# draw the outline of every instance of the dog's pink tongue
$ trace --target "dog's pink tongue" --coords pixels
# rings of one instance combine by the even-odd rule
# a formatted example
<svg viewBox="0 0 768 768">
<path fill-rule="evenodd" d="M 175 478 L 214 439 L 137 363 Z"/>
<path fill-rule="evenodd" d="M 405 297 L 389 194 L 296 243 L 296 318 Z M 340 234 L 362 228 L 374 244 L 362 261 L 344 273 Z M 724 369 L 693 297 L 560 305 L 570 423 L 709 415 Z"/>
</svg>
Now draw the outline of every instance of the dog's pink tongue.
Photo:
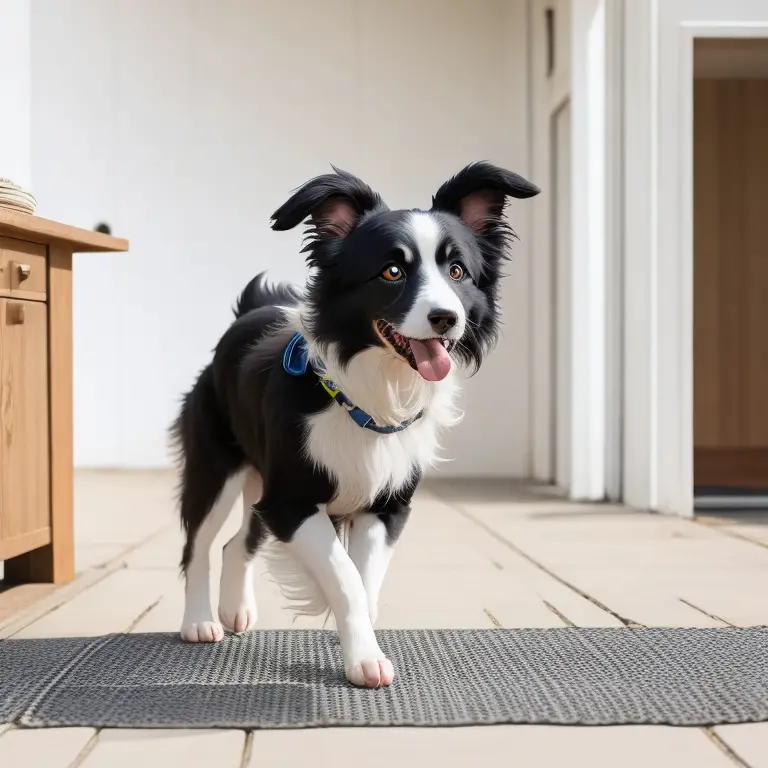
<svg viewBox="0 0 768 768">
<path fill-rule="evenodd" d="M 419 373 L 427 381 L 440 381 L 448 375 L 451 367 L 451 360 L 442 342 L 438 339 L 419 340 L 411 339 L 410 345 Z"/>
</svg>

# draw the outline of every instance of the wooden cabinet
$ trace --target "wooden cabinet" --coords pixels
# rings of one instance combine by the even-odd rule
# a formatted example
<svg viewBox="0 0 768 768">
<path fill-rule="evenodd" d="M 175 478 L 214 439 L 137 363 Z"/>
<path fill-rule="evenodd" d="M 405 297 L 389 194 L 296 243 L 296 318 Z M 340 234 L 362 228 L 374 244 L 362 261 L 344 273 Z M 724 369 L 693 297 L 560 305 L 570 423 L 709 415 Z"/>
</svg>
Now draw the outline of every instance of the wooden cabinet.
<svg viewBox="0 0 768 768">
<path fill-rule="evenodd" d="M 0 209 L 0 561 L 4 561 L 4 578 L 11 582 L 66 582 L 74 577 L 74 540 L 72 414 L 72 262 L 73 251 L 127 251 L 127 241 Z"/>
<path fill-rule="evenodd" d="M 47 308 L 45 303 L 1 298 L 0 303 L 0 420 L 2 427 L 0 434 L 0 559 L 6 559 L 50 543 L 50 528 L 49 428 Z"/>
</svg>

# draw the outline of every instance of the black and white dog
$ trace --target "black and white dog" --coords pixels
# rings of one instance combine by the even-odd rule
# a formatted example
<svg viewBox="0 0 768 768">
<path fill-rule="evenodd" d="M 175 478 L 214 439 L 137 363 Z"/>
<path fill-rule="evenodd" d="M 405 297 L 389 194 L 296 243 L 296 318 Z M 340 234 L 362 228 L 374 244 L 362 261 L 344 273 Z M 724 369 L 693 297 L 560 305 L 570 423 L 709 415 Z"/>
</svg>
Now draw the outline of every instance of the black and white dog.
<svg viewBox="0 0 768 768">
<path fill-rule="evenodd" d="M 283 592 L 303 613 L 322 614 L 329 606 L 335 617 L 349 682 L 371 688 L 392 683 L 394 668 L 380 649 L 373 630 L 380 588 L 395 544 L 409 514 L 411 498 L 425 468 L 436 459 L 439 430 L 456 422 L 454 361 L 476 371 L 495 340 L 498 327 L 497 287 L 513 233 L 504 217 L 506 199 L 534 197 L 540 190 L 518 175 L 486 163 L 471 164 L 439 188 L 430 210 L 389 210 L 379 196 L 359 179 L 339 170 L 306 183 L 272 216 L 274 230 L 289 230 L 308 219 L 307 254 L 312 273 L 303 294 L 285 286 L 269 287 L 260 274 L 246 286 L 236 306 L 236 319 L 216 346 L 214 357 L 185 398 L 173 431 L 182 458 L 181 517 L 186 536 L 181 565 L 186 577 L 186 601 L 181 636 L 188 642 L 221 641 L 224 627 L 238 634 L 253 628 L 257 618 L 252 562 L 260 549 Z M 224 547 L 218 622 L 213 618 L 209 588 L 210 545 L 242 492 L 245 511 L 241 529 Z"/>
</svg>

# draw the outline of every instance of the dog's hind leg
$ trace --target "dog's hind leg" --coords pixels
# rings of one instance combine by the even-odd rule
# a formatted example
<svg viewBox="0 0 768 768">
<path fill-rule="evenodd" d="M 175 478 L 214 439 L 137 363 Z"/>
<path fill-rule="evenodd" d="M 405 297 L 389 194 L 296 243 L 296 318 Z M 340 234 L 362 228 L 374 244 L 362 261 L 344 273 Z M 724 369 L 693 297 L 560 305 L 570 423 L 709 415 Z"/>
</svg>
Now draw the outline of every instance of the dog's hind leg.
<svg viewBox="0 0 768 768">
<path fill-rule="evenodd" d="M 247 468 L 245 472 L 245 479 L 243 493 L 243 518 L 241 528 L 223 548 L 223 556 L 218 615 L 224 627 L 238 634 L 252 629 L 257 619 L 257 607 L 254 589 L 254 580 L 253 563 L 257 548 L 266 534 L 265 530 L 258 515 L 254 514 L 253 505 L 258 503 L 261 498 L 263 486 L 260 474 L 254 468 Z"/>
<path fill-rule="evenodd" d="M 211 502 L 207 513 L 194 531 L 189 531 L 184 553 L 184 571 L 186 579 L 185 596 L 185 607 L 181 633 L 182 639 L 188 642 L 217 642 L 223 638 L 223 629 L 220 623 L 214 620 L 211 605 L 210 582 L 210 552 L 213 541 L 226 521 L 238 497 L 243 490 L 245 470 L 240 469 L 225 480 Z M 206 504 L 205 495 L 200 498 L 188 501 L 194 504 Z M 182 515 L 184 512 L 184 500 L 182 496 Z"/>
<path fill-rule="evenodd" d="M 191 642 L 215 642 L 223 638 L 223 627 L 212 617 L 210 588 L 210 550 L 213 541 L 228 517 L 237 498 L 243 490 L 245 458 L 232 435 L 228 422 L 219 407 L 212 367 L 208 366 L 203 371 L 192 389 L 186 396 L 179 416 L 172 428 L 172 436 L 179 451 L 181 462 L 180 514 L 186 538 L 181 563 L 186 580 L 184 615 L 181 632 L 182 639 Z"/>
</svg>

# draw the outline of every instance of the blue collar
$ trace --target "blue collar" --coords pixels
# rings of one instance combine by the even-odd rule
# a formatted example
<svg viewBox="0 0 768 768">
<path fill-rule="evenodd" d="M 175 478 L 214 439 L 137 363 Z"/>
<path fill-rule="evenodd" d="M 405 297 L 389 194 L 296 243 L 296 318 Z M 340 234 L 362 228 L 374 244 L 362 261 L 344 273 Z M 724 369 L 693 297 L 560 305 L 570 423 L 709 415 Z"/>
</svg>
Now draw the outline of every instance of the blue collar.
<svg viewBox="0 0 768 768">
<path fill-rule="evenodd" d="M 286 348 L 283 357 L 283 367 L 286 372 L 294 376 L 304 375 L 310 367 L 318 378 L 320 383 L 332 399 L 345 409 L 355 423 L 362 427 L 380 434 L 390 434 L 399 432 L 404 430 L 423 415 L 423 411 L 414 417 L 394 426 L 383 426 L 377 425 L 372 417 L 364 411 L 350 402 L 321 367 L 310 362 L 308 345 L 306 340 L 300 333 L 296 333 L 292 338 Z"/>
</svg>

